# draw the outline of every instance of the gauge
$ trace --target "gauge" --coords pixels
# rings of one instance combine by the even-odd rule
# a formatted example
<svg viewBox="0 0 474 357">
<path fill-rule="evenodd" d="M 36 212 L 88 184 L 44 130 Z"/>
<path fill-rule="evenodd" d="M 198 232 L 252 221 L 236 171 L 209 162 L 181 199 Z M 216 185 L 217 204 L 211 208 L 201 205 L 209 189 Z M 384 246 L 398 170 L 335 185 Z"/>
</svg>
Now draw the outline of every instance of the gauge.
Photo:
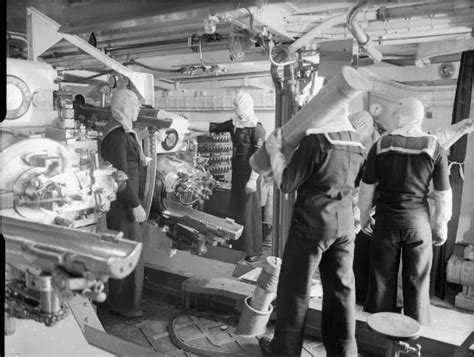
<svg viewBox="0 0 474 357">
<path fill-rule="evenodd" d="M 28 110 L 31 104 L 32 96 L 30 90 L 28 86 L 24 81 L 17 77 L 11 75 L 7 75 L 7 83 L 6 92 L 7 96 L 6 105 L 7 111 L 5 119 L 10 120 L 17 119 L 23 116 Z"/>
<path fill-rule="evenodd" d="M 371 115 L 376 116 L 380 116 L 383 112 L 383 106 L 379 103 L 374 103 L 369 106 L 369 111 Z"/>
<path fill-rule="evenodd" d="M 162 143 L 162 147 L 167 151 L 169 151 L 175 148 L 178 142 L 179 137 L 177 131 L 174 129 L 168 129 L 166 132 L 166 137 L 164 141 Z"/>
<path fill-rule="evenodd" d="M 110 88 L 115 89 L 115 88 L 119 89 L 128 88 L 130 83 L 130 81 L 128 77 L 118 74 L 113 74 L 109 76 L 108 81 Z"/>
<path fill-rule="evenodd" d="M 111 88 L 115 88 L 117 84 L 117 79 L 115 75 L 110 75 L 108 79 L 108 83 L 110 87 Z"/>
<path fill-rule="evenodd" d="M 455 70 L 455 66 L 451 63 L 445 63 L 441 64 L 438 70 L 439 76 L 444 79 L 448 79 L 453 77 Z"/>
</svg>

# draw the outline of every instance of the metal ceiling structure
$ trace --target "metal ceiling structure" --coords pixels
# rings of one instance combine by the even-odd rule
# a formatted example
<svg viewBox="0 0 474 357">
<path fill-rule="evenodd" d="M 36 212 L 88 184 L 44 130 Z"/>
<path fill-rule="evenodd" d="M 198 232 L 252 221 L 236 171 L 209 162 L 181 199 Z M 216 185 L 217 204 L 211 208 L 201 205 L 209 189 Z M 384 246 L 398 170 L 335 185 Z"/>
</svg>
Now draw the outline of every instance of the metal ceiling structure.
<svg viewBox="0 0 474 357">
<path fill-rule="evenodd" d="M 7 16 L 7 28 L 20 32 L 18 15 L 25 6 L 33 6 L 59 23 L 61 33 L 80 36 L 105 54 L 135 71 L 152 73 L 161 87 L 181 81 L 200 80 L 217 76 L 221 79 L 250 76 L 260 76 L 269 71 L 271 46 L 280 47 L 300 55 L 315 54 L 322 42 L 357 39 L 360 46 L 357 58 L 359 66 L 381 61 L 400 66 L 459 61 L 461 51 L 474 48 L 473 30 L 474 24 L 474 2 L 470 0 L 438 1 L 293 1 L 287 2 L 250 0 L 234 1 L 205 1 L 177 0 L 173 1 L 79 0 L 25 0 L 21 1 L 7 0 L 7 12 L 15 16 Z M 39 59 L 51 64 L 69 69 L 104 70 L 104 65 L 69 42 L 62 40 L 44 52 Z M 215 29 L 205 30 L 203 24 L 213 25 Z"/>
</svg>

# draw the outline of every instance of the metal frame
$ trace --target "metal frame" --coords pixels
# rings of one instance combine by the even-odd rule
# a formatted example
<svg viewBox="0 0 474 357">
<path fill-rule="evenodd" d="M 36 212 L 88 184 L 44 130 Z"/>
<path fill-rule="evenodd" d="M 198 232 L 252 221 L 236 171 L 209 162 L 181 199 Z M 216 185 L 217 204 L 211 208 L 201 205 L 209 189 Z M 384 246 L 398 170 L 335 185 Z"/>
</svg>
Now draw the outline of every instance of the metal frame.
<svg viewBox="0 0 474 357">
<path fill-rule="evenodd" d="M 79 36 L 59 32 L 61 25 L 33 7 L 27 7 L 27 27 L 28 49 L 28 60 L 37 61 L 38 57 L 48 49 L 58 42 L 63 39 L 69 42 L 98 60 L 111 69 L 129 78 L 132 83 L 140 95 L 145 100 L 144 104 L 154 106 L 154 79 L 152 74 L 132 71 L 90 44 Z"/>
</svg>

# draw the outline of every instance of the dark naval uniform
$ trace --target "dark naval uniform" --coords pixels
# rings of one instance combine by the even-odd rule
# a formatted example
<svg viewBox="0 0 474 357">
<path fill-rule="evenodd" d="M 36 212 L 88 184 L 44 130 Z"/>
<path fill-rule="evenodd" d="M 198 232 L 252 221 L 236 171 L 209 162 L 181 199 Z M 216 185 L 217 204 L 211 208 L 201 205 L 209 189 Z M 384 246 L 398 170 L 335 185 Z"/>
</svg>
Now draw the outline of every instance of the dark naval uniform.
<svg viewBox="0 0 474 357">
<path fill-rule="evenodd" d="M 102 156 L 104 160 L 108 161 L 116 168 L 126 173 L 128 177 L 127 184 L 125 190 L 118 193 L 116 200 L 111 203 L 111 207 L 107 215 L 107 224 L 108 228 L 113 230 L 122 231 L 125 238 L 133 241 L 142 242 L 142 238 L 138 222 L 136 222 L 131 209 L 141 204 L 139 197 L 139 182 L 140 150 L 139 145 L 133 134 L 125 133 L 123 128 L 118 125 L 105 133 L 100 146 Z M 125 315 L 130 314 L 137 314 L 142 311 L 142 296 L 144 273 L 144 266 L 143 257 L 141 257 L 136 267 L 132 273 L 122 280 L 109 279 L 109 293 L 108 298 L 111 310 Z"/>
<path fill-rule="evenodd" d="M 249 162 L 251 156 L 263 143 L 265 139 L 265 131 L 261 123 L 257 123 L 256 127 L 236 128 L 230 120 L 220 123 L 210 123 L 210 132 L 230 132 L 233 145 L 232 168 L 232 179 L 228 216 L 244 226 L 242 235 L 238 240 L 233 243 L 233 248 L 247 252 L 247 256 L 262 255 L 262 220 L 260 208 L 260 185 L 258 180 L 256 192 L 249 194 L 245 193 L 245 187 L 250 177 L 251 169 Z"/>
<path fill-rule="evenodd" d="M 297 190 L 297 198 L 294 208 L 288 237 L 283 256 L 277 294 L 277 321 L 271 347 L 274 356 L 300 356 L 302 346 L 304 325 L 309 302 L 312 277 L 319 265 L 323 291 L 322 328 L 323 341 L 329 356 L 357 356 L 357 347 L 355 337 L 355 298 L 354 277 L 352 269 L 355 236 L 351 194 L 354 190 L 356 181 L 360 178 L 365 158 L 364 150 L 354 132 L 345 131 L 327 134 L 311 134 L 304 138 L 289 164 L 283 173 L 281 188 L 283 192 L 291 192 Z"/>
<path fill-rule="evenodd" d="M 368 184 L 378 183 L 377 190 L 374 236 L 371 241 L 371 269 L 369 277 L 369 285 L 365 310 L 369 312 L 396 312 L 398 270 L 401 256 L 403 269 L 402 273 L 403 285 L 404 314 L 413 318 L 424 324 L 429 324 L 429 282 L 432 259 L 432 241 L 428 200 L 429 185 L 432 177 L 435 190 L 442 191 L 450 189 L 446 152 L 440 145 L 437 139 L 431 136 L 415 137 L 407 137 L 399 135 L 385 135 L 370 149 L 363 181 Z"/>
</svg>

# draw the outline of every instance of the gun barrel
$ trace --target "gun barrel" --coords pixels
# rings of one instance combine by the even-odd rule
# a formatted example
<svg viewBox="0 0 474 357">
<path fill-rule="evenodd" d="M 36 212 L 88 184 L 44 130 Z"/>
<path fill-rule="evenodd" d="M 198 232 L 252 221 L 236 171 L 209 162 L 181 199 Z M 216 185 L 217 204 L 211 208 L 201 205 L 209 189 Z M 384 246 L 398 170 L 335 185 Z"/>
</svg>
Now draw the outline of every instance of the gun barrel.
<svg viewBox="0 0 474 357">
<path fill-rule="evenodd" d="M 138 262 L 143 244 L 122 238 L 122 234 L 118 232 L 104 234 L 82 231 L 65 227 L 43 224 L 4 216 L 0 216 L 0 222 L 5 240 L 6 254 L 6 262 L 14 266 L 19 266 L 33 263 L 46 273 L 50 273 L 57 267 L 61 267 L 71 273 L 78 274 L 91 273 L 97 276 L 106 276 L 118 279 L 123 278 L 132 272 Z"/>
<path fill-rule="evenodd" d="M 241 235 L 243 230 L 243 226 L 232 221 L 232 220 L 220 218 L 179 204 L 171 201 L 166 201 L 166 210 L 162 213 L 177 218 L 181 217 L 196 222 L 196 224 L 193 228 L 199 230 L 199 225 L 203 225 L 203 226 L 207 232 L 199 232 L 202 233 L 206 233 L 208 232 L 217 236 L 232 240 L 237 240 Z"/>
</svg>

